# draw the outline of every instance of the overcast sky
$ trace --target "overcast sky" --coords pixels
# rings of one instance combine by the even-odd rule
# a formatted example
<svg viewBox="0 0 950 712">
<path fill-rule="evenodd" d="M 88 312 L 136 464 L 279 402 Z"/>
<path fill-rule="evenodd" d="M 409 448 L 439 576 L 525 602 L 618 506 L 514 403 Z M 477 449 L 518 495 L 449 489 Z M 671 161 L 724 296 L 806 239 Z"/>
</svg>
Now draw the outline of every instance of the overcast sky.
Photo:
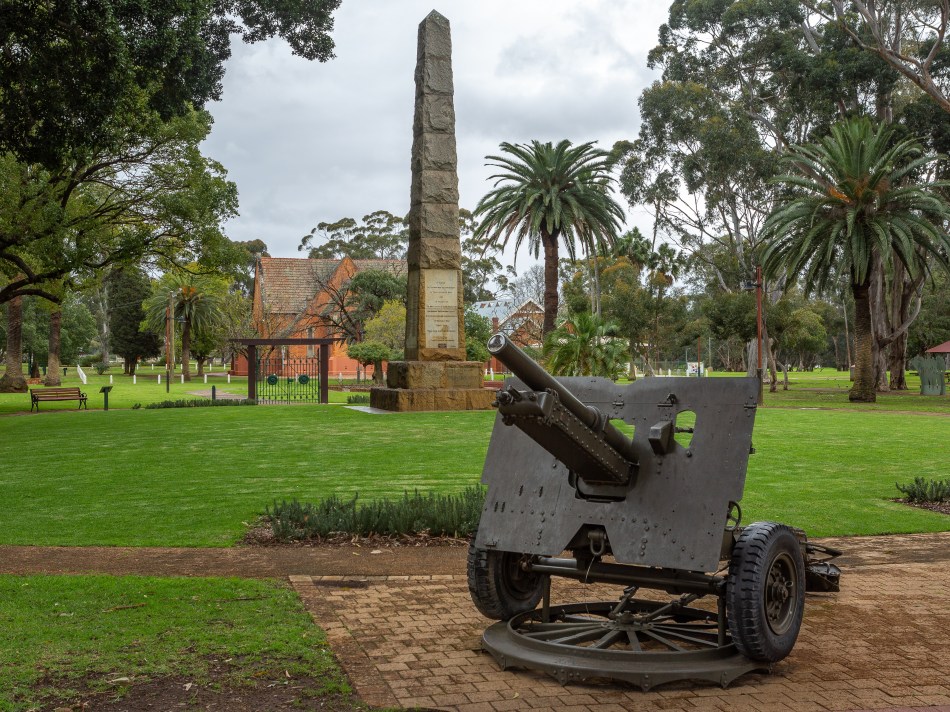
<svg viewBox="0 0 950 712">
<path fill-rule="evenodd" d="M 380 208 L 404 216 L 409 208 L 411 132 L 414 98 L 414 72 L 418 23 L 434 8 L 449 19 L 452 30 L 461 207 L 471 209 L 490 188 L 485 158 L 503 141 L 594 141 L 607 150 L 616 140 L 635 138 L 639 125 L 637 101 L 642 90 L 656 77 L 646 66 L 646 54 L 656 43 L 658 26 L 666 19 L 668 3 L 643 0 L 444 0 L 344 0 L 335 17 L 336 58 L 322 64 L 294 57 L 282 40 L 250 45 L 235 42 L 224 82 L 224 101 L 209 105 L 215 124 L 204 152 L 224 164 L 240 192 L 240 216 L 226 225 L 232 240 L 264 239 L 272 256 L 298 256 L 299 239 L 319 222 L 362 216 Z M 630 223 L 648 231 L 652 224 L 646 212 L 628 209 Z M 519 272 L 532 261 L 523 253 L 518 260 Z"/>
</svg>

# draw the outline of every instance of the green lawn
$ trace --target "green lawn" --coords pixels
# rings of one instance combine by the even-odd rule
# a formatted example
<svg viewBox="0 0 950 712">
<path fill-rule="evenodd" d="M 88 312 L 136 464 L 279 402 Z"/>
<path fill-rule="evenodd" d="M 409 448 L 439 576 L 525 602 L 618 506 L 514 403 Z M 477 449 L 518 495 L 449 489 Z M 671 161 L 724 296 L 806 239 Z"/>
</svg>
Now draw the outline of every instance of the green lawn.
<svg viewBox="0 0 950 712">
<path fill-rule="evenodd" d="M 22 544 L 227 546 L 242 536 L 245 526 L 276 498 L 315 499 L 334 492 L 346 495 L 356 492 L 373 497 L 399 495 L 405 490 L 460 489 L 479 480 L 491 425 L 492 413 L 445 413 L 370 415 L 338 406 L 304 405 L 53 413 L 0 418 L 0 522 L 0 542 Z"/>
<path fill-rule="evenodd" d="M 90 688 L 121 692 L 127 685 L 108 682 L 123 677 L 135 682 L 168 676 L 181 677 L 199 686 L 210 681 L 235 686 L 297 683 L 311 696 L 332 693 L 348 693 L 347 685 L 329 650 L 324 635 L 313 623 L 294 593 L 286 585 L 257 580 L 76 576 L 0 576 L 0 711 L 37 709 L 44 696 L 52 694 L 65 701 Z M 212 669 L 222 670 L 209 679 Z"/>
<path fill-rule="evenodd" d="M 239 539 L 249 523 L 274 499 L 315 500 L 332 493 L 385 498 L 411 489 L 456 491 L 479 480 L 493 417 L 490 412 L 371 415 L 334 406 L 260 406 L 254 407 L 62 413 L 0 418 L 0 544 L 227 546 Z M 950 517 L 908 508 L 888 500 L 898 494 L 893 484 L 920 476 L 943 479 L 950 456 L 949 423 L 944 417 L 892 413 L 764 408 L 758 413 L 754 440 L 758 453 L 751 458 L 744 503 L 745 521 L 775 519 L 802 527 L 814 536 L 950 530 Z"/>
<path fill-rule="evenodd" d="M 193 374 L 193 381 L 182 384 L 178 375 L 173 378 L 171 384 L 166 384 L 164 371 L 152 371 L 147 367 L 141 368 L 134 385 L 131 377 L 113 373 L 111 385 L 109 374 L 99 376 L 91 369 L 87 369 L 87 384 L 82 383 L 71 367 L 68 376 L 63 379 L 62 386 L 78 387 L 88 396 L 87 405 L 90 410 L 102 409 L 104 404 L 103 395 L 99 392 L 103 386 L 112 385 L 112 390 L 109 394 L 109 411 L 115 409 L 130 409 L 137 403 L 143 405 L 159 401 L 211 397 L 194 395 L 195 392 L 209 392 L 214 385 L 218 393 L 231 393 L 247 397 L 247 377 L 232 377 L 230 383 L 222 372 L 209 376 L 207 384 Z M 0 393 L 0 415 L 8 413 L 30 412 L 31 401 L 28 393 Z M 40 403 L 39 408 L 42 412 L 77 410 L 78 401 Z M 330 389 L 329 402 L 345 404 L 348 396 L 357 393 Z M 163 377 L 160 385 L 157 380 L 159 373 Z M 31 387 L 43 388 L 39 385 Z"/>
</svg>

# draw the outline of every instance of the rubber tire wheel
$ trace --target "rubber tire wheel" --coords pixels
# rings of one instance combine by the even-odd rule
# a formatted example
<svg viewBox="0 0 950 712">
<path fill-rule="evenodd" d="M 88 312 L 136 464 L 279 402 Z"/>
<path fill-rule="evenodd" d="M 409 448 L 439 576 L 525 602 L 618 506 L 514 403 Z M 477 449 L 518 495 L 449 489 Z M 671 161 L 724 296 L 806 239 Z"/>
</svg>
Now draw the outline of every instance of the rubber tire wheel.
<svg viewBox="0 0 950 712">
<path fill-rule="evenodd" d="M 732 640 L 743 655 L 755 661 L 776 662 L 786 657 L 792 650 L 800 629 L 804 610 L 805 578 L 803 557 L 798 539 L 788 526 L 772 522 L 759 522 L 746 527 L 742 532 L 733 550 L 730 562 L 726 594 L 727 616 Z"/>
<path fill-rule="evenodd" d="M 543 592 L 543 575 L 526 573 L 520 567 L 522 554 L 477 548 L 472 542 L 469 546 L 467 565 L 468 585 L 471 597 L 477 609 L 488 618 L 505 621 L 519 614 L 536 609 Z"/>
</svg>

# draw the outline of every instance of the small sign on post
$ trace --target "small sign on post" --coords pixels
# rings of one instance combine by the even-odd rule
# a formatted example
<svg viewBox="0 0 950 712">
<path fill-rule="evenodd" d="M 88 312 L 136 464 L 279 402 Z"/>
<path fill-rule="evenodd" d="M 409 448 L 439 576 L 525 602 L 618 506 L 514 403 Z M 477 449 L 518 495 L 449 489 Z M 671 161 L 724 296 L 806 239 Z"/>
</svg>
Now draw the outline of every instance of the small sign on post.
<svg viewBox="0 0 950 712">
<path fill-rule="evenodd" d="M 104 397 L 104 411 L 109 411 L 108 404 L 108 399 L 109 393 L 114 386 L 110 385 L 108 386 L 102 386 L 100 390 Z"/>
</svg>

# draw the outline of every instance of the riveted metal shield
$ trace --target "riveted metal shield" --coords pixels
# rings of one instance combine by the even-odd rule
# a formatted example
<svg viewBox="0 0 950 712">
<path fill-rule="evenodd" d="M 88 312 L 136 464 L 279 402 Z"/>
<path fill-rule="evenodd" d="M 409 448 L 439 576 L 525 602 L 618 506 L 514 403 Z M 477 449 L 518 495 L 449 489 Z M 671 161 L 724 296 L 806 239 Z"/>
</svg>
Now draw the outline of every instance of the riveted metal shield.
<svg viewBox="0 0 950 712">
<path fill-rule="evenodd" d="M 585 526 L 603 527 L 617 562 L 707 572 L 718 570 L 724 530 L 731 502 L 739 502 L 743 492 L 756 409 L 757 383 L 754 378 L 672 378 L 654 377 L 623 386 L 601 378 L 561 378 L 557 379 L 584 403 L 634 427 L 633 450 L 638 460 L 638 474 L 625 485 L 591 485 L 571 474 L 567 467 L 517 427 L 505 425 L 497 416 L 482 476 L 488 492 L 476 540 L 477 547 L 553 557 L 563 552 L 577 532 Z M 672 436 L 687 421 L 693 432 Z M 516 378 L 505 384 L 525 388 Z"/>
</svg>

